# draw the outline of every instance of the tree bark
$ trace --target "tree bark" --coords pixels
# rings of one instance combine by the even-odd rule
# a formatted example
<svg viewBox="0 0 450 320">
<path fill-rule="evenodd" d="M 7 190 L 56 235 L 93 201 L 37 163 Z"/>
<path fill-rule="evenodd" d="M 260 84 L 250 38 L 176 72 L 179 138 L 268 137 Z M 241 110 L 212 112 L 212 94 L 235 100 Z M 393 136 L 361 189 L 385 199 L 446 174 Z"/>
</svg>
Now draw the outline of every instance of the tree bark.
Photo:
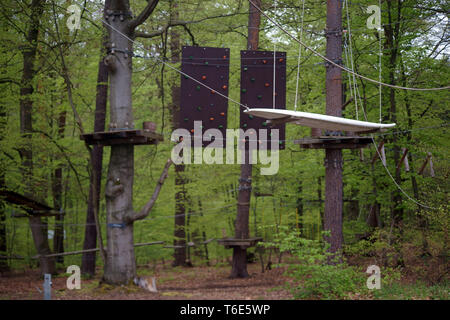
<svg viewBox="0 0 450 320">
<path fill-rule="evenodd" d="M 86 224 L 83 248 L 85 250 L 96 248 L 97 244 L 97 232 L 95 215 L 99 213 L 103 153 L 103 147 L 99 145 L 94 145 L 91 154 L 91 169 L 90 184 Z M 94 125 L 94 132 L 100 132 L 105 130 L 105 123 L 107 102 L 108 86 L 108 69 L 104 62 L 105 49 L 103 44 L 101 51 L 101 58 L 99 62 L 98 71 L 97 83 L 95 116 Z M 96 252 L 88 252 L 82 254 L 82 261 L 81 270 L 83 274 L 87 274 L 91 276 L 95 275 L 96 257 Z M 108 2 L 104 6 L 109 7 Z"/>
<path fill-rule="evenodd" d="M 235 238 L 249 238 L 249 215 L 251 195 L 252 164 L 250 162 L 250 152 L 252 151 L 245 150 L 245 159 L 244 164 L 241 164 L 241 170 L 239 188 L 237 214 L 235 225 Z M 250 50 L 258 50 L 259 40 L 260 12 L 249 2 L 248 34 L 247 49 Z M 247 269 L 247 250 L 240 247 L 233 247 L 232 271 L 231 272 L 230 278 L 244 278 L 249 276 Z M 256 6 L 261 7 L 261 0 L 255 0 L 254 2 Z"/>
<path fill-rule="evenodd" d="M 326 238 L 330 245 L 330 252 L 339 254 L 342 249 L 343 239 L 342 229 L 343 195 L 342 168 L 342 150 L 338 149 L 325 149 L 325 200 L 324 223 L 324 230 L 330 232 L 330 236 Z M 342 2 L 329 0 L 327 2 L 327 38 L 326 55 L 328 59 L 335 61 L 342 61 Z M 342 70 L 332 65 L 328 65 L 326 75 L 326 114 L 334 116 L 342 116 Z"/>
<path fill-rule="evenodd" d="M 136 276 L 136 265 L 133 242 L 133 222 L 138 218 L 145 217 L 150 210 L 143 210 L 137 216 L 133 210 L 134 145 L 112 145 L 105 189 L 107 222 L 107 249 L 103 280 L 111 284 L 123 284 L 127 283 Z M 122 16 L 116 17 L 112 14 L 106 17 L 108 22 L 112 27 L 108 27 L 109 44 L 112 52 L 104 59 L 109 69 L 110 99 L 110 123 L 117 129 L 134 128 L 133 120 L 131 83 L 132 77 L 132 55 L 127 52 L 133 52 L 133 46 L 131 40 L 134 36 L 135 28 L 141 24 L 151 15 L 159 0 L 149 1 L 146 7 L 135 19 L 131 20 L 129 0 L 111 1 L 111 13 L 122 12 Z M 150 201 L 147 208 L 151 209 L 154 202 Z"/>
<path fill-rule="evenodd" d="M 174 266 L 187 266 L 186 229 L 186 209 L 187 191 L 185 185 L 185 164 L 175 165 L 175 208 L 174 231 L 174 260 L 172 264 Z M 169 107 L 169 109 L 172 114 L 172 126 L 175 131 L 179 126 L 180 102 L 180 94 L 179 77 L 177 73 L 176 78 L 171 82 L 171 91 L 172 101 Z M 180 63 L 180 51 L 181 49 L 180 36 L 178 32 L 175 28 L 170 28 L 170 41 L 171 63 L 176 64 Z M 171 1 L 170 5 L 171 21 L 177 21 L 179 16 L 179 10 L 178 5 L 175 1 Z"/>
<path fill-rule="evenodd" d="M 62 206 L 63 202 L 62 199 L 63 191 L 62 178 L 63 170 L 62 166 L 55 169 L 53 179 L 52 188 L 54 208 L 57 210 L 62 211 Z M 60 214 L 55 217 L 54 235 L 53 242 L 53 251 L 56 253 L 64 253 L 64 215 Z M 66 112 L 64 111 L 60 113 L 58 121 L 58 139 L 62 139 L 64 136 L 64 132 L 66 121 Z M 64 256 L 59 256 L 55 258 L 57 262 L 62 263 L 64 262 Z"/>
<path fill-rule="evenodd" d="M 7 256 L 7 248 L 6 221 L 5 206 L 3 201 L 0 201 L 0 255 Z M 0 104 L 0 141 L 4 139 L 5 129 L 6 114 L 4 106 Z M 6 189 L 5 180 L 5 169 L 4 171 L 5 163 L 0 163 L 0 190 Z M 9 270 L 8 262 L 6 258 L 0 258 L 0 273 L 4 272 Z"/>
<path fill-rule="evenodd" d="M 33 198 L 34 193 L 33 182 L 33 163 L 32 140 L 32 133 L 33 129 L 32 122 L 32 117 L 33 101 L 31 96 L 34 90 L 32 82 L 35 75 L 35 62 L 40 24 L 40 20 L 43 13 L 45 0 L 33 0 L 31 4 L 31 14 L 26 37 L 26 43 L 22 52 L 23 58 L 23 70 L 20 91 L 20 128 L 22 136 L 25 140 L 24 147 L 20 149 L 22 161 L 22 173 L 25 187 L 24 194 L 26 197 Z M 45 255 L 51 253 L 46 232 L 46 228 L 43 228 L 44 224 L 42 220 L 39 216 L 33 216 L 29 218 L 30 227 L 36 250 L 39 255 Z M 55 263 L 54 258 L 45 258 L 43 257 L 39 259 L 41 272 L 43 274 L 48 273 L 52 274 L 56 272 Z"/>
</svg>

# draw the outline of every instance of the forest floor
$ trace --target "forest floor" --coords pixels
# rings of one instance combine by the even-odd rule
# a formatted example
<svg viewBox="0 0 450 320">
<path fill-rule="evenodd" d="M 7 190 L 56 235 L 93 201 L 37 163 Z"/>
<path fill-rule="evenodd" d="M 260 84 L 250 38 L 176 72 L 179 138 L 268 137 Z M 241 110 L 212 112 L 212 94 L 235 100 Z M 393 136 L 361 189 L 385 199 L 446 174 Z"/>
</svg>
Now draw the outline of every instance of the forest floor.
<svg viewBox="0 0 450 320">
<path fill-rule="evenodd" d="M 100 283 L 100 275 L 88 280 L 81 279 L 81 290 L 70 290 L 66 288 L 67 274 L 62 274 L 52 278 L 52 299 L 59 300 L 115 300 L 119 299 L 142 300 L 172 300 L 176 299 L 199 300 L 209 299 L 226 300 L 277 300 L 292 299 L 291 293 L 283 286 L 290 279 L 284 275 L 286 267 L 279 267 L 261 273 L 261 267 L 259 263 L 248 264 L 249 278 L 241 279 L 228 279 L 231 269 L 229 265 L 223 266 L 175 268 L 170 267 L 144 268 L 139 268 L 138 273 L 151 281 L 151 277 L 155 277 L 158 293 L 152 293 L 133 285 L 115 287 Z M 38 270 L 29 270 L 25 272 L 16 272 L 0 277 L 0 300 L 38 300 L 43 299 L 43 282 Z"/>
</svg>

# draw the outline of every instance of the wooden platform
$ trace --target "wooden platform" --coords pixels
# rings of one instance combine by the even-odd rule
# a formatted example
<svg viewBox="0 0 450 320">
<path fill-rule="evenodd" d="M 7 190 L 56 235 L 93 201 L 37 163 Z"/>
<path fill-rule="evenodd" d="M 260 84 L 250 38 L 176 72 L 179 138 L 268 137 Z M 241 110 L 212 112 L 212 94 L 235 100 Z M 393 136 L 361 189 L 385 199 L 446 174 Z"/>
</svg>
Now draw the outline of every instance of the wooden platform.
<svg viewBox="0 0 450 320">
<path fill-rule="evenodd" d="M 59 211 L 52 208 L 46 205 L 35 200 L 24 196 L 13 191 L 7 190 L 0 190 L 0 199 L 5 201 L 22 207 L 29 215 L 34 216 L 55 216 L 61 214 Z M 27 217 L 27 215 L 17 215 L 17 214 L 12 217 Z"/>
<path fill-rule="evenodd" d="M 241 249 L 245 249 L 249 247 L 254 247 L 259 242 L 263 240 L 261 237 L 254 237 L 256 238 L 242 239 L 237 239 L 229 238 L 217 239 L 218 244 L 220 245 L 224 245 L 226 249 L 229 249 L 235 247 L 241 247 Z"/>
<path fill-rule="evenodd" d="M 85 141 L 88 145 L 98 145 L 107 146 L 127 144 L 134 145 L 149 145 L 156 144 L 161 141 L 163 141 L 163 136 L 154 132 L 145 130 L 118 130 L 116 131 L 98 132 L 80 135 L 80 139 Z"/>
<path fill-rule="evenodd" d="M 312 137 L 295 140 L 294 143 L 300 145 L 301 148 L 308 149 L 357 149 L 364 148 L 368 145 L 372 143 L 372 138 L 364 136 L 321 136 L 319 137 Z"/>
</svg>

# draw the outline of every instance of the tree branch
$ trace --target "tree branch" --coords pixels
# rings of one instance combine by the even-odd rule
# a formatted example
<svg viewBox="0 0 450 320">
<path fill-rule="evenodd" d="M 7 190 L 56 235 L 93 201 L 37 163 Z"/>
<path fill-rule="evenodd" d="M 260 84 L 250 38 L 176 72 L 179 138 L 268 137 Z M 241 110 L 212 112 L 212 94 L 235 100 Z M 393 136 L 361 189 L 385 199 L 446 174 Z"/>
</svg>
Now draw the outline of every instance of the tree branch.
<svg viewBox="0 0 450 320">
<path fill-rule="evenodd" d="M 144 218 L 148 215 L 152 208 L 158 197 L 163 184 L 168 175 L 168 171 L 170 167 L 173 163 L 171 159 L 168 159 L 166 163 L 162 173 L 158 181 L 153 194 L 151 198 L 150 199 L 139 213 L 135 214 L 132 216 L 126 217 L 126 222 L 133 222 Z"/>
<path fill-rule="evenodd" d="M 145 22 L 148 17 L 149 17 L 156 7 L 159 1 L 160 0 L 151 0 L 153 1 L 148 1 L 148 3 L 144 10 L 137 16 L 134 20 L 130 21 L 129 26 L 130 29 L 133 30 L 138 26 Z"/>
</svg>

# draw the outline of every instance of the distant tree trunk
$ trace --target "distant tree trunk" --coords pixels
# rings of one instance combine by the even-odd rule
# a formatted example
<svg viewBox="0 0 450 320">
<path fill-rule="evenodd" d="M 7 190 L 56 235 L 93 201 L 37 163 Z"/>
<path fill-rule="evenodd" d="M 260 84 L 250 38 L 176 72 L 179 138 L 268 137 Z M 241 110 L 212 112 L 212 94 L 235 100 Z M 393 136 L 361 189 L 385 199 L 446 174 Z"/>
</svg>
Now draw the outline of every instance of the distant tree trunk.
<svg viewBox="0 0 450 320">
<path fill-rule="evenodd" d="M 83 248 L 84 250 L 96 248 L 97 244 L 97 234 L 95 214 L 99 214 L 100 197 L 101 189 L 102 164 L 103 158 L 103 146 L 98 145 L 94 145 L 91 154 L 91 170 L 89 196 L 88 203 L 84 241 Z M 105 130 L 105 123 L 107 103 L 108 85 L 108 69 L 104 62 L 104 58 L 106 53 L 105 47 L 107 39 L 105 38 L 102 45 L 100 61 L 99 61 L 97 81 L 96 102 L 94 126 L 94 132 L 100 132 Z M 96 256 L 96 252 L 83 253 L 81 269 L 82 273 L 92 276 L 95 274 Z M 104 7 L 109 7 L 108 0 Z"/>
<path fill-rule="evenodd" d="M 251 151 L 245 149 L 245 160 L 244 164 L 241 164 L 240 187 L 238 198 L 238 202 L 237 215 L 235 223 L 235 238 L 249 238 L 249 215 L 251 195 L 252 164 L 250 162 L 250 157 Z M 248 34 L 247 49 L 250 50 L 258 50 L 259 42 L 260 12 L 249 2 Z M 242 278 L 250 276 L 247 271 L 247 250 L 240 247 L 233 247 L 233 254 L 231 278 Z M 256 6 L 261 7 L 261 0 L 255 0 L 254 2 Z"/>
<path fill-rule="evenodd" d="M 387 57 L 388 61 L 388 83 L 394 85 L 396 84 L 396 71 L 398 59 L 400 36 L 401 21 L 402 1 L 399 0 L 395 1 L 386 1 L 387 8 L 388 24 L 384 25 L 385 41 L 385 48 L 389 53 Z M 394 222 L 394 227 L 399 228 L 403 218 L 402 197 L 399 190 L 395 190 L 392 194 L 392 198 L 393 204 L 391 210 L 391 215 Z M 393 88 L 389 88 L 390 121 L 396 124 L 397 117 L 396 94 L 395 90 Z M 392 140 L 394 144 L 394 163 L 397 164 L 400 158 L 400 148 L 397 144 L 397 135 L 393 135 Z M 400 173 L 398 170 L 395 175 L 395 179 L 398 184 L 402 183 Z M 396 12 L 394 12 L 394 3 L 397 3 Z M 395 15 L 396 21 L 392 20 Z"/>
<path fill-rule="evenodd" d="M 37 47 L 37 42 L 39 31 L 41 17 L 43 12 L 44 0 L 33 0 L 31 4 L 31 14 L 26 37 L 26 43 L 22 52 L 23 58 L 23 69 L 20 93 L 20 127 L 22 136 L 26 141 L 20 151 L 22 162 L 22 173 L 25 187 L 24 195 L 30 198 L 34 198 L 33 177 L 33 158 L 31 137 L 33 129 L 32 124 L 32 115 L 33 101 L 31 96 L 34 90 L 32 81 L 35 75 L 35 62 Z M 41 227 L 45 224 L 39 216 L 31 216 L 29 219 L 30 226 L 36 250 L 39 255 L 46 255 L 51 253 L 46 232 L 46 228 Z M 48 273 L 52 274 L 56 272 L 54 259 L 42 257 L 39 260 L 40 264 L 41 274 Z"/>
<path fill-rule="evenodd" d="M 7 256 L 7 246 L 6 221 L 5 206 L 3 201 L 0 201 L 0 256 L 2 255 Z M 0 142 L 4 138 L 6 115 L 3 105 L 0 105 Z M 5 172 L 4 168 L 5 164 L 0 163 L 0 190 L 6 189 L 5 180 Z M 6 258 L 0 257 L 0 272 L 4 272 L 9 270 L 8 262 Z"/>
<path fill-rule="evenodd" d="M 53 200 L 54 208 L 61 212 L 63 202 L 62 199 L 63 192 L 62 177 L 63 170 L 62 166 L 58 166 L 55 170 L 53 176 L 52 186 Z M 60 214 L 55 217 L 55 222 L 53 244 L 53 251 L 56 253 L 60 253 L 64 252 L 64 216 Z M 58 139 L 62 139 L 64 136 L 64 132 L 66 121 L 66 112 L 64 111 L 60 113 L 58 121 Z M 63 263 L 65 257 L 61 256 L 56 257 L 56 262 Z"/>
<path fill-rule="evenodd" d="M 303 213 L 304 209 L 303 200 L 303 189 L 302 180 L 300 180 L 299 183 L 298 187 L 297 206 L 297 215 L 296 219 L 298 219 L 298 221 L 296 221 L 296 228 L 300 231 L 301 235 L 303 235 L 303 231 L 302 233 L 303 227 Z"/>
</svg>

